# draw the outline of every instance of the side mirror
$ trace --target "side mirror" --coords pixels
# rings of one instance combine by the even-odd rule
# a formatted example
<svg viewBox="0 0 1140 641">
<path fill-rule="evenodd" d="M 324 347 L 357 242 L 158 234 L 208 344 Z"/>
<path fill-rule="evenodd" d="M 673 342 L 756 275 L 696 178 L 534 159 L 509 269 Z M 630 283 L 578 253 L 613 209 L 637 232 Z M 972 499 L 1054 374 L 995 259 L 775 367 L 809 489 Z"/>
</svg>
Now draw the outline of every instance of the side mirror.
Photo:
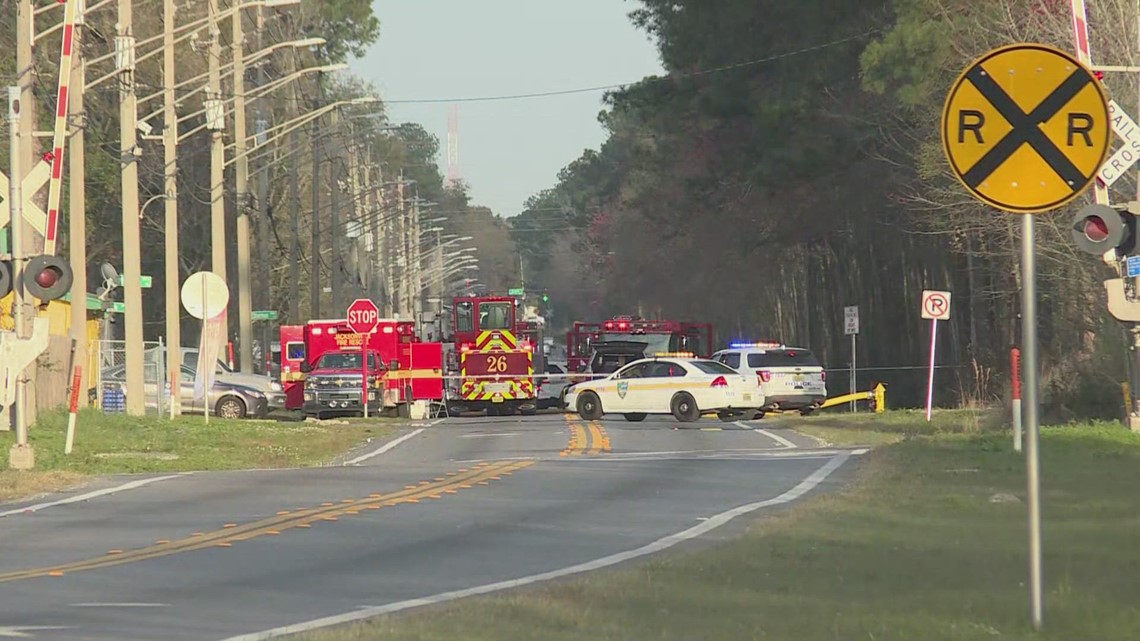
<svg viewBox="0 0 1140 641">
<path fill-rule="evenodd" d="M 400 369 L 400 363 L 398 360 L 394 359 L 389 362 L 389 369 L 394 371 Z"/>
<path fill-rule="evenodd" d="M 308 373 L 312 370 L 312 366 L 306 361 L 307 362 L 302 362 L 300 366 L 300 371 L 304 373 Z"/>
</svg>

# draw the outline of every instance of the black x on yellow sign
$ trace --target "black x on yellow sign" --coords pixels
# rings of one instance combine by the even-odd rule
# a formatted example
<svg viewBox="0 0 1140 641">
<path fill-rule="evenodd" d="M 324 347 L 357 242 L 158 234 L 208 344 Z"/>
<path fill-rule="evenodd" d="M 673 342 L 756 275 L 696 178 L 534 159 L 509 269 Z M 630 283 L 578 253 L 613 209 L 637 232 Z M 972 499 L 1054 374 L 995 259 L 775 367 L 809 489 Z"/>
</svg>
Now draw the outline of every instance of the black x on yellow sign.
<svg viewBox="0 0 1140 641">
<path fill-rule="evenodd" d="M 997 208 L 1016 213 L 1036 213 L 1060 207 L 1083 193 L 1091 184 L 1110 150 L 1111 132 L 1106 95 L 1100 82 L 1075 58 L 1051 46 L 1026 43 L 994 49 L 974 62 L 961 74 L 949 92 L 942 116 L 942 143 L 953 172 L 976 198 Z"/>
</svg>

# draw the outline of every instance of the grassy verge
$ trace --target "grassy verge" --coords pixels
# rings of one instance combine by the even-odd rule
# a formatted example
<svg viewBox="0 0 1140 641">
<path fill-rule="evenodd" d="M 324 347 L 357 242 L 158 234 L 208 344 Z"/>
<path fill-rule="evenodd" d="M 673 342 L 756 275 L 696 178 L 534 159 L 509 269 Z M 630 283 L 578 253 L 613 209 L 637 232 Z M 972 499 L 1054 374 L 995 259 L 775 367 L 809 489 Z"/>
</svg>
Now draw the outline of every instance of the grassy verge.
<svg viewBox="0 0 1140 641">
<path fill-rule="evenodd" d="M 852 485 L 843 491 L 811 499 L 784 513 L 757 521 L 744 537 L 719 547 L 667 555 L 636 565 L 504 595 L 479 598 L 303 636 L 307 641 L 582 639 L 702 639 L 707 641 L 837 639 L 952 641 L 1054 639 L 1133 640 L 1140 625 L 1140 547 L 1134 543 L 1140 527 L 1135 488 L 1140 480 L 1140 437 L 1110 423 L 1045 429 L 1042 438 L 1046 631 L 1035 635 L 1028 626 L 1024 464 L 1006 434 L 990 431 L 990 417 L 948 414 L 932 425 L 901 413 L 820 426 L 846 434 L 880 430 L 901 440 L 865 455 Z"/>
<path fill-rule="evenodd" d="M 36 472 L 0 472 L 0 500 L 7 500 L 75 485 L 91 474 L 300 467 L 326 463 L 367 439 L 390 433 L 392 421 L 386 419 L 327 425 L 309 422 L 280 422 L 269 420 L 226 420 L 211 417 L 207 426 L 202 416 L 186 416 L 173 420 L 154 417 L 130 417 L 123 415 L 107 415 L 88 409 L 78 415 L 76 439 L 72 455 L 63 455 L 67 414 L 62 412 L 46 413 L 28 433 L 36 454 Z M 14 440 L 14 434 L 0 433 L 0 453 L 5 454 Z"/>
</svg>

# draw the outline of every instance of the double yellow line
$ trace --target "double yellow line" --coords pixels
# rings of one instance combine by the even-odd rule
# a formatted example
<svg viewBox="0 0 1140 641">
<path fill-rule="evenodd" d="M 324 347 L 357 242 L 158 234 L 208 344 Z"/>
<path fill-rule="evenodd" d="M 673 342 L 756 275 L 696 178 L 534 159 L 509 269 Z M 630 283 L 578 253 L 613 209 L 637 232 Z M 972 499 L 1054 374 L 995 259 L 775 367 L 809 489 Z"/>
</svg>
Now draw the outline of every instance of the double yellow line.
<svg viewBox="0 0 1140 641">
<path fill-rule="evenodd" d="M 611 450 L 610 439 L 604 427 L 595 421 L 590 421 L 586 426 L 575 421 L 567 415 L 566 419 L 570 433 L 569 445 L 559 454 L 563 456 L 597 455 Z"/>
<path fill-rule="evenodd" d="M 0 583 L 47 576 L 62 576 L 68 573 L 104 568 L 212 547 L 230 547 L 233 543 L 269 535 L 277 535 L 294 528 L 310 528 L 314 522 L 337 521 L 340 517 L 357 515 L 364 510 L 373 510 L 405 504 L 419 503 L 422 499 L 434 499 L 495 481 L 535 463 L 528 460 L 482 463 L 415 485 L 405 486 L 402 490 L 386 494 L 374 493 L 365 498 L 343 500 L 339 503 L 325 502 L 319 507 L 279 511 L 275 516 L 244 524 L 225 524 L 223 528 L 209 532 L 197 532 L 186 538 L 175 540 L 159 540 L 154 545 L 130 550 L 111 550 L 104 556 L 55 566 L 36 568 L 0 574 Z"/>
</svg>

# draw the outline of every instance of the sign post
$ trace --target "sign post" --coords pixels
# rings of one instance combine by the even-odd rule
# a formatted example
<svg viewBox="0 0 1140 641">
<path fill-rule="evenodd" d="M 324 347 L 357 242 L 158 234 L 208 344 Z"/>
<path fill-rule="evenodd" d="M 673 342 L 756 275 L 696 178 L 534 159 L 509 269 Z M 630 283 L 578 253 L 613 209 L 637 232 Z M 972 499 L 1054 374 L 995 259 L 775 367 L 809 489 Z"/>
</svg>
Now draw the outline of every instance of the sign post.
<svg viewBox="0 0 1140 641">
<path fill-rule="evenodd" d="M 368 417 L 369 388 L 368 383 L 368 348 L 370 335 L 377 327 L 379 323 L 379 310 L 375 303 L 369 299 L 360 298 L 353 301 L 347 309 L 347 318 L 349 327 L 353 332 L 362 336 L 361 349 L 362 363 L 361 367 L 362 379 L 362 404 L 364 418 Z"/>
<path fill-rule="evenodd" d="M 950 299 L 951 293 L 947 291 L 924 290 L 922 295 L 921 318 L 931 320 L 931 335 L 928 383 L 926 403 L 926 421 L 930 421 L 932 417 L 932 403 L 937 331 L 937 324 L 939 320 L 948 320 L 950 316 Z"/>
<path fill-rule="evenodd" d="M 851 342 L 851 353 L 849 385 L 849 392 L 854 395 L 857 391 L 856 342 L 856 338 L 859 332 L 859 310 L 858 306 L 848 306 L 844 308 L 844 333 L 850 336 Z M 851 401 L 851 411 L 856 413 L 857 409 L 856 401 Z"/>
<path fill-rule="evenodd" d="M 1099 80 L 1080 60 L 1058 49 L 1043 44 L 1021 43 L 994 49 L 971 63 L 960 75 L 948 93 L 941 121 L 943 147 L 953 173 L 976 199 L 1004 211 L 1024 215 L 1022 219 L 1022 278 L 1023 416 L 1026 438 L 1030 563 L 1030 604 L 1033 629 L 1041 630 L 1042 620 L 1038 434 L 1038 371 L 1036 321 L 1035 220 L 1032 215 L 1061 207 L 1087 191 L 1104 165 L 1110 147 L 1112 127 L 1107 96 Z M 1074 26 L 1087 35 L 1074 12 Z M 1108 195 L 1104 188 L 1098 188 L 1098 202 Z"/>
</svg>

